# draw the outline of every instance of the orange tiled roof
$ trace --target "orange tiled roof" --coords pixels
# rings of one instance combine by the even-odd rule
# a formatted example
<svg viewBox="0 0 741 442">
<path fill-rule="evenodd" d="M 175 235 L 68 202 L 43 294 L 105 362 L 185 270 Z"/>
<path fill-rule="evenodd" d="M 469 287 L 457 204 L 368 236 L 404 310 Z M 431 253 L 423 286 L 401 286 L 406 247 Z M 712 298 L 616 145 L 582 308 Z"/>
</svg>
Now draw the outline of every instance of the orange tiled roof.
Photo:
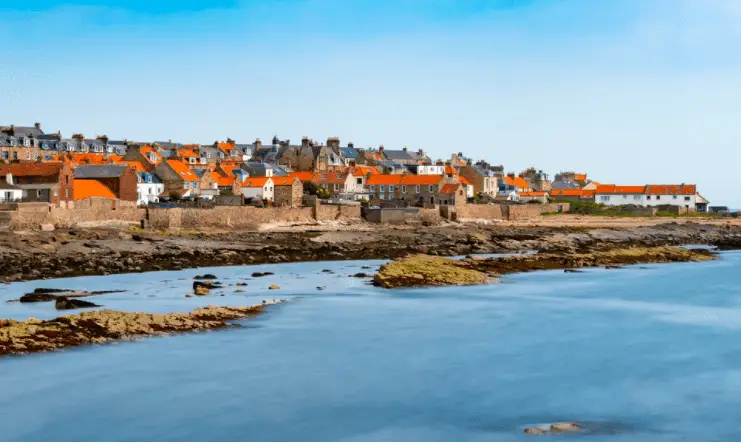
<svg viewBox="0 0 741 442">
<path fill-rule="evenodd" d="M 191 170 L 187 165 L 180 161 L 176 160 L 167 160 L 167 164 L 185 181 L 200 181 L 198 177 Z"/>
<path fill-rule="evenodd" d="M 141 162 L 139 161 L 120 161 L 120 160 L 116 162 L 116 164 L 127 165 L 131 167 L 135 168 L 138 173 L 146 172 Z"/>
<path fill-rule="evenodd" d="M 570 189 L 555 189 L 551 191 L 551 195 L 555 197 L 555 196 L 576 197 L 590 197 L 594 196 L 595 192 L 594 190 Z"/>
<path fill-rule="evenodd" d="M 219 142 L 218 144 L 217 142 L 217 146 L 227 157 L 230 156 L 230 152 L 235 149 L 235 145 L 227 142 Z"/>
<path fill-rule="evenodd" d="M 440 175 L 403 175 L 402 184 L 409 185 L 435 185 L 441 182 L 443 177 Z"/>
<path fill-rule="evenodd" d="M 544 191 L 533 191 L 529 192 L 520 192 L 519 196 L 524 197 L 541 197 L 546 195 L 547 193 Z"/>
<path fill-rule="evenodd" d="M 525 179 L 521 177 L 517 177 L 513 178 L 505 175 L 504 179 L 505 183 L 509 185 L 512 185 L 518 188 L 522 189 L 526 189 L 531 188 L 531 186 Z"/>
<path fill-rule="evenodd" d="M 364 176 L 370 174 L 378 174 L 379 172 L 377 168 L 370 166 L 356 166 L 349 169 L 349 173 L 356 176 Z"/>
<path fill-rule="evenodd" d="M 113 160 L 110 158 L 100 154 L 84 153 L 71 153 L 70 155 L 73 163 L 78 164 L 76 165 L 93 164 L 97 165 L 104 164 L 111 164 Z"/>
<path fill-rule="evenodd" d="M 103 198 L 116 199 L 116 195 L 107 187 L 102 183 L 96 180 L 80 179 L 76 179 L 74 182 L 74 200 L 79 200 L 96 197 Z"/>
<path fill-rule="evenodd" d="M 310 172 L 294 172 L 288 175 L 291 177 L 294 177 L 299 179 L 302 183 L 312 181 L 314 173 Z"/>
<path fill-rule="evenodd" d="M 446 184 L 441 188 L 440 193 L 446 193 L 450 194 L 451 193 L 455 193 L 458 189 L 460 185 L 461 184 Z"/>
<path fill-rule="evenodd" d="M 370 176 L 366 182 L 369 185 L 401 185 L 402 179 L 405 175 L 395 174 L 392 175 L 388 174 L 375 174 Z"/>
<path fill-rule="evenodd" d="M 468 179 L 463 176 L 459 176 L 458 179 L 460 183 L 466 185 L 471 186 L 472 184 Z"/>
<path fill-rule="evenodd" d="M 0 165 L 0 176 L 4 176 L 9 173 L 15 176 L 53 176 L 58 175 L 62 166 L 61 162 L 55 163 L 51 162 L 45 163 L 18 163 L 14 164 Z"/>
<path fill-rule="evenodd" d="M 695 195 L 697 191 L 696 185 L 690 185 L 683 184 L 679 185 L 647 185 L 645 192 L 648 195 Z"/>
<path fill-rule="evenodd" d="M 195 153 L 196 152 L 192 149 L 188 148 L 185 148 L 178 150 L 177 154 L 179 157 L 186 158 L 190 158 L 192 157 L 199 158 L 199 155 Z"/>
<path fill-rule="evenodd" d="M 153 147 L 149 146 L 142 146 L 140 149 L 141 154 L 149 161 L 149 155 L 150 153 L 154 153 L 156 160 L 153 164 L 158 165 L 162 160 L 162 156 Z"/>
<path fill-rule="evenodd" d="M 575 180 L 580 181 L 586 181 L 587 179 L 587 174 L 575 174 Z"/>
<path fill-rule="evenodd" d="M 229 187 L 233 185 L 234 181 L 234 176 L 225 176 L 216 172 L 210 172 L 212 179 L 216 182 L 219 187 Z"/>
<path fill-rule="evenodd" d="M 272 177 L 275 186 L 292 186 L 297 178 L 296 177 L 286 176 L 282 176 L 280 177 Z"/>
<path fill-rule="evenodd" d="M 340 172 L 318 172 L 314 173 L 311 181 L 315 183 L 328 184 L 344 184 L 350 175 L 346 173 Z"/>
<path fill-rule="evenodd" d="M 628 186 L 606 185 L 602 185 L 597 187 L 596 192 L 598 194 L 643 194 L 645 190 L 645 186 Z"/>
<path fill-rule="evenodd" d="M 381 160 L 383 159 L 382 155 L 378 152 L 365 152 L 365 158 L 368 159 Z"/>
<path fill-rule="evenodd" d="M 451 175 L 456 174 L 458 174 L 458 170 L 453 167 L 450 165 L 446 165 L 445 168 L 445 174 Z"/>
<path fill-rule="evenodd" d="M 268 177 L 252 177 L 245 179 L 246 180 L 242 183 L 242 187 L 246 187 L 259 188 L 263 187 L 266 184 L 270 178 Z"/>
</svg>

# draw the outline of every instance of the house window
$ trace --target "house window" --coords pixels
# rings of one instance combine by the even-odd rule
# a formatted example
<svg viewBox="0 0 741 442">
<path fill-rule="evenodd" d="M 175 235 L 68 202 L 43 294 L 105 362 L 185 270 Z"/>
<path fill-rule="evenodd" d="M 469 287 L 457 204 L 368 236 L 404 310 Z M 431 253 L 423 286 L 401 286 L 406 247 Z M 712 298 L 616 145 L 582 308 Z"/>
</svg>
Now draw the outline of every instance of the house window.
<svg viewBox="0 0 741 442">
<path fill-rule="evenodd" d="M 8 160 L 9 156 L 9 153 L 7 151 L 3 151 L 0 156 L 3 160 Z"/>
<path fill-rule="evenodd" d="M 417 194 L 419 194 L 421 190 L 421 187 L 418 185 L 417 185 L 415 190 Z"/>
<path fill-rule="evenodd" d="M 660 200 L 660 196 L 658 194 L 656 197 L 656 200 Z"/>
<path fill-rule="evenodd" d="M 14 160 L 18 160 L 18 153 L 19 152 L 15 151 L 13 153 L 13 158 Z"/>
<path fill-rule="evenodd" d="M 678 197 L 679 196 L 675 195 L 673 197 L 674 200 L 678 199 Z"/>
<path fill-rule="evenodd" d="M 683 199 L 686 201 L 690 201 L 691 199 L 691 197 L 687 196 Z"/>
<path fill-rule="evenodd" d="M 195 191 L 196 189 L 196 192 L 199 188 L 199 184 L 198 182 L 194 182 L 193 185 Z"/>
<path fill-rule="evenodd" d="M 183 187 L 186 191 L 188 189 L 189 185 L 189 183 L 188 182 L 184 182 Z"/>
<path fill-rule="evenodd" d="M 34 152 L 33 154 L 33 158 L 34 160 L 38 160 L 39 156 L 39 153 L 38 152 Z"/>
<path fill-rule="evenodd" d="M 406 185 L 402 185 L 402 193 L 404 193 L 405 195 L 406 191 Z"/>
<path fill-rule="evenodd" d="M 433 191 L 434 186 L 433 185 L 429 185 L 428 188 L 428 192 L 432 193 L 434 190 Z"/>
<path fill-rule="evenodd" d="M 394 193 L 395 189 L 394 185 L 390 185 L 389 188 L 389 193 L 392 194 Z"/>
<path fill-rule="evenodd" d="M 335 183 L 334 186 L 334 191 L 338 191 L 339 189 L 339 187 L 337 183 Z"/>
<path fill-rule="evenodd" d="M 37 190 L 36 195 L 37 199 L 41 199 L 42 193 L 42 191 L 41 190 Z"/>
<path fill-rule="evenodd" d="M 651 196 L 649 195 L 647 196 L 646 197 L 647 200 L 651 200 Z"/>
<path fill-rule="evenodd" d="M 141 176 L 138 176 L 137 178 L 137 182 L 140 183 L 142 183 L 142 179 Z"/>
<path fill-rule="evenodd" d="M 152 177 L 149 175 L 147 175 L 146 178 L 146 183 L 151 184 L 152 182 Z"/>
<path fill-rule="evenodd" d="M 361 178 L 356 178 L 356 184 L 358 185 L 362 185 L 363 183 L 363 179 Z"/>
<path fill-rule="evenodd" d="M 606 202 L 610 201 L 610 196 L 608 196 L 602 195 L 604 196 L 600 196 L 600 201 Z"/>
<path fill-rule="evenodd" d="M 384 185 L 380 185 L 380 192 L 383 193 L 385 192 L 385 187 Z"/>
<path fill-rule="evenodd" d="M 370 185 L 369 188 L 370 192 L 374 193 L 375 191 L 375 185 Z"/>
<path fill-rule="evenodd" d="M 641 195 L 635 195 L 634 194 L 633 199 L 637 201 L 641 200 Z"/>
</svg>

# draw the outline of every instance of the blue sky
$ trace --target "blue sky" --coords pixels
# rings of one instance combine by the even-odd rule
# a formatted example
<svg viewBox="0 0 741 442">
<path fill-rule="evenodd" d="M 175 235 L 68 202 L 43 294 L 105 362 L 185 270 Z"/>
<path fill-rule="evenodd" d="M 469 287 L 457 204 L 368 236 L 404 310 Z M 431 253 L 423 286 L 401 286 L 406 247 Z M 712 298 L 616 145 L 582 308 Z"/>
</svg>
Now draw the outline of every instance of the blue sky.
<svg viewBox="0 0 741 442">
<path fill-rule="evenodd" d="M 45 130 L 143 140 L 167 139 L 207 143 L 230 137 L 242 142 L 277 135 L 297 141 L 304 135 L 323 140 L 332 135 L 361 146 L 422 149 L 439 159 L 454 151 L 500 164 L 516 172 L 532 165 L 553 173 L 570 168 L 586 172 L 601 182 L 623 184 L 694 182 L 711 202 L 741 207 L 741 198 L 731 184 L 741 164 L 741 53 L 736 46 L 741 36 L 741 2 L 734 0 L 229 0 L 154 1 L 94 0 L 0 0 L 0 42 L 8 53 L 0 62 L 0 124 L 41 122 Z"/>
</svg>

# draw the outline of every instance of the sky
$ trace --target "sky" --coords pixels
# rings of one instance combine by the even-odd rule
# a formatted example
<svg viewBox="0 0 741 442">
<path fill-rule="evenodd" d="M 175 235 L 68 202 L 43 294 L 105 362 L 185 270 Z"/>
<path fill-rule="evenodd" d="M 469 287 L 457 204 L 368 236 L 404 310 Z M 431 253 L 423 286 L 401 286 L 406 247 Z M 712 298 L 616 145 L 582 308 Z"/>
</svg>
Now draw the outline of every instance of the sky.
<svg viewBox="0 0 741 442">
<path fill-rule="evenodd" d="M 453 151 L 518 172 L 532 166 L 553 174 L 567 169 L 585 173 L 602 183 L 625 184 L 695 183 L 712 204 L 741 208 L 741 194 L 733 188 L 741 163 L 741 62 L 741 0 L 151 0 L 0 0 L 0 43 L 6 55 L 0 59 L 0 124 L 30 125 L 39 121 L 45 131 L 145 141 L 165 140 L 205 143 L 231 138 L 246 143 L 275 136 L 297 142 L 304 136 L 323 141 L 332 135 L 361 147 L 424 149 L 433 159 L 447 159 Z"/>
</svg>

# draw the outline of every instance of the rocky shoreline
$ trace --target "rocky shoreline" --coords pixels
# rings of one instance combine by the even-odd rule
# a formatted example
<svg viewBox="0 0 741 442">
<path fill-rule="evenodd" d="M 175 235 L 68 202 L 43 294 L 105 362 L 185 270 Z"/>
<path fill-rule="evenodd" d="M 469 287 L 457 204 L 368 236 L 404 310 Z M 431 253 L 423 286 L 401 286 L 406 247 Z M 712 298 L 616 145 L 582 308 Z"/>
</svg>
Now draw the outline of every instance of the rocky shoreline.
<svg viewBox="0 0 741 442">
<path fill-rule="evenodd" d="M 533 271 L 561 269 L 572 270 L 589 267 L 603 267 L 618 269 L 623 265 L 680 262 L 699 262 L 715 259 L 714 252 L 702 249 L 686 249 L 674 246 L 664 246 L 650 247 L 641 246 L 637 247 L 613 247 L 590 252 L 580 252 L 572 251 L 561 253 L 548 252 L 535 254 L 483 259 L 471 257 L 463 260 L 455 260 L 447 258 L 424 255 L 416 255 L 395 260 L 383 265 L 374 277 L 375 285 L 390 289 L 396 288 L 484 284 L 494 280 L 500 275 Z"/>
<path fill-rule="evenodd" d="M 4 319 L 0 319 L 0 356 L 25 354 L 52 351 L 64 348 L 151 336 L 220 329 L 236 326 L 228 322 L 263 313 L 267 306 L 285 302 L 287 300 L 272 300 L 258 305 L 243 307 L 223 307 L 209 306 L 186 313 L 152 314 L 106 310 L 90 311 L 49 320 L 42 320 L 31 318 L 22 322 Z"/>
<path fill-rule="evenodd" d="M 144 232 L 107 228 L 85 229 L 66 229 L 49 232 L 0 232 L 0 282 L 9 282 L 79 276 L 142 272 L 216 266 L 247 265 L 330 260 L 390 259 L 415 254 L 439 256 L 497 253 L 509 253 L 525 250 L 556 253 L 583 252 L 605 245 L 650 247 L 668 245 L 699 244 L 716 246 L 723 250 L 741 248 L 741 226 L 672 223 L 653 226 L 629 228 L 543 227 L 459 225 L 415 228 L 368 227 L 366 231 L 233 232 Z"/>
</svg>

